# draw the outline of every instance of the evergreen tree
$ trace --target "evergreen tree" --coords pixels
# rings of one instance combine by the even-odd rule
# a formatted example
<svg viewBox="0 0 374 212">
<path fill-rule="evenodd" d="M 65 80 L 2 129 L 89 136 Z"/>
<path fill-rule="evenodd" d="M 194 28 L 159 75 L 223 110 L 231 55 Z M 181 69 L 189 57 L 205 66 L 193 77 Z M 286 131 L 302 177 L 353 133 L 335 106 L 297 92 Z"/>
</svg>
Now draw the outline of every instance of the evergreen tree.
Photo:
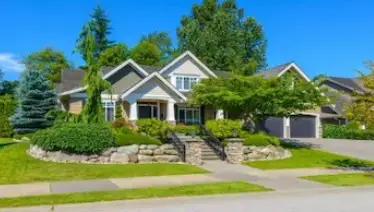
<svg viewBox="0 0 374 212">
<path fill-rule="evenodd" d="M 115 113 L 115 119 L 121 118 L 122 116 L 122 108 L 121 104 L 116 104 Z"/>
<path fill-rule="evenodd" d="M 43 129 L 52 126 L 53 122 L 47 115 L 49 111 L 56 108 L 57 101 L 56 94 L 54 90 L 50 88 L 50 84 L 42 72 L 36 71 L 27 71 L 23 73 L 20 84 L 17 94 L 18 104 L 16 109 L 16 113 L 10 118 L 11 123 L 13 126 L 15 133 L 21 134 L 30 133 L 34 132 L 39 129 Z"/>
<path fill-rule="evenodd" d="M 83 121 L 87 123 L 100 123 L 104 122 L 104 118 L 102 105 L 101 98 L 101 93 L 105 90 L 110 88 L 110 83 L 102 79 L 101 75 L 100 68 L 97 61 L 94 57 L 95 45 L 95 39 L 92 28 L 92 26 L 90 23 L 86 26 L 87 36 L 85 42 L 87 52 L 85 54 L 87 57 L 87 70 L 84 77 L 84 84 L 88 86 L 86 90 L 87 96 L 87 100 L 82 113 L 83 117 Z"/>
<path fill-rule="evenodd" d="M 200 4 L 195 4 L 192 8 L 191 15 L 184 16 L 181 21 L 181 26 L 177 31 L 180 47 L 182 51 L 190 50 L 192 52 L 212 69 L 235 72 L 246 75 L 249 75 L 265 67 L 266 65 L 266 41 L 264 37 L 264 33 L 262 27 L 254 18 L 249 17 L 245 18 L 243 9 L 237 7 L 235 0 L 225 0 L 221 3 L 217 0 L 205 0 Z"/>
<path fill-rule="evenodd" d="M 93 14 L 91 15 L 91 19 L 88 24 L 91 25 L 91 29 L 93 33 L 95 45 L 93 51 L 93 55 L 94 59 L 98 60 L 101 53 L 110 46 L 113 42 L 108 39 L 108 35 L 111 33 L 110 20 L 108 19 L 104 9 L 102 9 L 99 4 L 94 10 Z M 89 47 L 87 45 L 87 40 L 90 33 L 88 32 L 87 25 L 85 25 L 82 30 L 76 42 L 76 46 L 75 50 L 81 54 L 84 60 L 88 63 L 88 58 L 87 52 Z"/>
</svg>

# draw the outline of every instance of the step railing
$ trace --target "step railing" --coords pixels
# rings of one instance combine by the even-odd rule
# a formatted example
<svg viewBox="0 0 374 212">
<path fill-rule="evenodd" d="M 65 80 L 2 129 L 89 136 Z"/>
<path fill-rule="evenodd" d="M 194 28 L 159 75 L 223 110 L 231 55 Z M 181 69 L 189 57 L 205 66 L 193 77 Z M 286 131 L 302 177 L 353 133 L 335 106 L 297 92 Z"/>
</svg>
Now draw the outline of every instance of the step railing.
<svg viewBox="0 0 374 212">
<path fill-rule="evenodd" d="M 216 137 L 215 138 L 214 134 L 209 131 L 204 125 L 200 124 L 200 132 L 202 137 L 212 150 L 218 155 L 221 160 L 225 160 L 226 159 L 226 155 L 224 150 L 224 146 L 220 140 Z"/>
<path fill-rule="evenodd" d="M 179 138 L 173 131 L 169 131 L 168 134 L 168 139 L 170 142 L 174 147 L 178 153 L 178 155 L 184 163 L 185 161 L 186 163 L 186 143 Z"/>
</svg>

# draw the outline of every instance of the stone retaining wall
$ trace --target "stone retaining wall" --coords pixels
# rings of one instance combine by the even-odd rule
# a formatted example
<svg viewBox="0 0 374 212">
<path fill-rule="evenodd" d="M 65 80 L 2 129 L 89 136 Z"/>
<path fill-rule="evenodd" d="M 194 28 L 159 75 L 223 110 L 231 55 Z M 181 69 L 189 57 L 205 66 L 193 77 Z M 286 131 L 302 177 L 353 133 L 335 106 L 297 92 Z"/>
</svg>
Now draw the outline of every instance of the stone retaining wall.
<svg viewBox="0 0 374 212">
<path fill-rule="evenodd" d="M 243 150 L 244 156 L 244 161 L 253 161 L 272 160 L 277 160 L 292 157 L 292 153 L 289 151 L 281 147 L 277 147 L 270 145 L 265 147 L 257 146 L 244 146 Z"/>
<path fill-rule="evenodd" d="M 64 153 L 60 151 L 54 152 L 50 152 L 42 150 L 41 148 L 35 145 L 31 145 L 29 151 L 28 149 L 28 154 L 35 158 L 46 161 L 58 162 L 67 163 L 87 163 L 108 164 L 117 163 L 121 164 L 136 163 L 142 163 L 165 162 L 182 162 L 177 152 L 171 144 L 155 145 L 135 145 L 124 146 L 115 148 L 110 148 L 105 151 L 100 155 L 84 155 L 70 154 Z"/>
</svg>

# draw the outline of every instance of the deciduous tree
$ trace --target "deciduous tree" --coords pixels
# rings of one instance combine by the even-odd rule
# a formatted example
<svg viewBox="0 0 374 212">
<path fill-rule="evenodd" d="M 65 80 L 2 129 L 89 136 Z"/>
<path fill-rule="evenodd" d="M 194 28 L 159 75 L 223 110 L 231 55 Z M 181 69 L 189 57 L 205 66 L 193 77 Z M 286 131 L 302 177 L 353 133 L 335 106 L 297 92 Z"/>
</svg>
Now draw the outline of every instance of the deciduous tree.
<svg viewBox="0 0 374 212">
<path fill-rule="evenodd" d="M 154 31 L 156 32 L 149 33 L 148 35 L 144 36 L 141 38 L 141 42 L 143 41 L 147 41 L 155 43 L 159 49 L 162 53 L 162 56 L 161 63 L 164 64 L 168 62 L 172 59 L 174 54 L 177 50 L 173 47 L 171 38 L 167 32 L 160 32 Z"/>
<path fill-rule="evenodd" d="M 217 0 L 205 0 L 200 4 L 195 4 L 192 8 L 191 14 L 183 17 L 181 21 L 181 25 L 177 31 L 180 47 L 183 51 L 188 50 L 192 51 L 197 57 L 207 64 L 210 68 L 219 70 L 235 72 L 240 74 L 249 75 L 266 66 L 266 41 L 264 37 L 264 32 L 262 27 L 253 17 L 244 17 L 244 10 L 237 7 L 235 0 L 225 0 L 221 3 Z"/>
<path fill-rule="evenodd" d="M 161 64 L 162 54 L 161 50 L 158 47 L 155 43 L 148 41 L 142 41 L 133 49 L 132 54 L 132 59 L 138 63 L 140 64 L 147 65 L 153 65 L 157 66 Z"/>
<path fill-rule="evenodd" d="M 39 51 L 29 54 L 23 61 L 25 65 L 27 70 L 34 70 L 41 71 L 46 75 L 47 79 L 54 83 L 60 82 L 61 76 L 61 71 L 66 68 L 69 68 L 70 66 L 69 62 L 61 51 L 54 50 L 53 48 L 48 47 Z"/>
<path fill-rule="evenodd" d="M 280 78 L 265 78 L 262 76 L 249 76 L 233 75 L 228 78 L 216 78 L 202 79 L 194 88 L 190 100 L 190 104 L 204 105 L 208 105 L 229 111 L 233 111 L 241 114 L 243 118 L 249 118 L 256 123 L 259 123 L 267 117 L 274 116 L 286 117 L 296 112 L 314 108 L 325 104 L 327 100 L 320 89 L 316 88 L 314 83 L 301 81 L 294 84 L 292 78 L 287 76 Z"/>
<path fill-rule="evenodd" d="M 130 53 L 126 45 L 121 43 L 119 44 L 115 44 L 110 47 L 106 49 L 100 54 L 99 61 L 99 66 L 101 67 L 105 66 L 110 67 L 114 67 L 120 64 L 126 60 L 130 57 Z"/>
</svg>

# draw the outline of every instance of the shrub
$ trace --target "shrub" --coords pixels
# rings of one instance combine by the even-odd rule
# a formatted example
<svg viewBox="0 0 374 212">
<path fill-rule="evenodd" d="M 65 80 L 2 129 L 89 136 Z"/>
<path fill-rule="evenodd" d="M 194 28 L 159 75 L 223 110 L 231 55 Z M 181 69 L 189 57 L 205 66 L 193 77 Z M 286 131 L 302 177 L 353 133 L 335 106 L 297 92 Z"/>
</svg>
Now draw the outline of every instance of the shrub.
<svg viewBox="0 0 374 212">
<path fill-rule="evenodd" d="M 241 130 L 242 126 L 242 121 L 240 120 L 233 120 L 225 119 L 222 119 L 218 120 L 211 120 L 207 121 L 205 125 L 207 129 L 213 133 L 217 138 L 222 139 L 233 137 L 233 132 L 235 131 L 239 132 Z"/>
<path fill-rule="evenodd" d="M 0 137 L 11 137 L 13 134 L 13 129 L 9 121 L 9 117 L 14 113 L 16 105 L 16 102 L 9 96 L 5 95 L 0 97 Z"/>
<path fill-rule="evenodd" d="M 119 118 L 115 119 L 112 123 L 112 128 L 116 129 L 121 128 L 125 128 L 123 127 L 130 128 L 128 127 L 132 128 L 132 124 L 124 118 L 120 117 L 122 118 Z"/>
<path fill-rule="evenodd" d="M 374 130 L 368 130 L 354 129 L 350 129 L 344 126 L 334 125 L 324 125 L 323 128 L 323 137 L 326 138 L 346 139 L 359 140 L 374 140 Z"/>
<path fill-rule="evenodd" d="M 156 119 L 153 118 L 149 119 L 141 119 L 137 120 L 136 124 L 139 132 L 147 134 L 149 136 L 158 138 L 162 139 L 166 138 L 166 137 L 168 130 L 172 129 L 171 125 L 167 123 Z"/>
<path fill-rule="evenodd" d="M 117 105 L 116 103 L 115 114 L 115 119 L 118 119 L 122 118 L 122 107 L 120 103 L 118 103 Z"/>
<path fill-rule="evenodd" d="M 187 135 L 191 135 L 192 132 L 196 134 L 197 135 L 201 134 L 200 133 L 200 127 L 196 125 L 189 125 L 179 124 L 174 127 L 173 128 L 173 132 Z"/>
<path fill-rule="evenodd" d="M 116 136 L 116 145 L 119 146 L 123 146 L 135 144 L 141 145 L 139 144 L 150 144 L 161 145 L 162 143 L 160 140 L 147 136 L 138 135 L 133 133 L 117 133 Z"/>
<path fill-rule="evenodd" d="M 356 122 L 355 121 L 351 121 L 345 126 L 349 129 L 353 129 L 357 130 L 360 129 L 360 125 Z"/>
<path fill-rule="evenodd" d="M 62 125 L 58 125 L 52 128 L 47 129 L 38 131 L 33 135 L 31 139 L 32 143 L 39 146 L 44 150 L 49 151 L 61 151 L 66 153 L 83 154 L 87 155 L 94 154 L 100 154 L 104 150 L 111 147 L 115 146 L 115 137 L 112 131 L 109 126 L 103 125 L 94 124 L 74 123 L 69 123 Z"/>
<path fill-rule="evenodd" d="M 259 146 L 264 146 L 271 145 L 278 146 L 280 145 L 280 141 L 277 137 L 271 136 L 262 132 L 258 133 L 252 134 L 249 134 L 249 133 L 242 137 L 244 138 L 243 145 L 246 146 L 252 146 L 250 145 Z"/>
<path fill-rule="evenodd" d="M 62 124 L 67 122 L 71 122 L 78 123 L 82 121 L 81 119 L 81 115 L 73 114 L 66 111 L 64 111 L 58 108 L 52 110 L 47 113 L 47 116 L 53 120 L 55 125 L 58 124 Z"/>
</svg>

